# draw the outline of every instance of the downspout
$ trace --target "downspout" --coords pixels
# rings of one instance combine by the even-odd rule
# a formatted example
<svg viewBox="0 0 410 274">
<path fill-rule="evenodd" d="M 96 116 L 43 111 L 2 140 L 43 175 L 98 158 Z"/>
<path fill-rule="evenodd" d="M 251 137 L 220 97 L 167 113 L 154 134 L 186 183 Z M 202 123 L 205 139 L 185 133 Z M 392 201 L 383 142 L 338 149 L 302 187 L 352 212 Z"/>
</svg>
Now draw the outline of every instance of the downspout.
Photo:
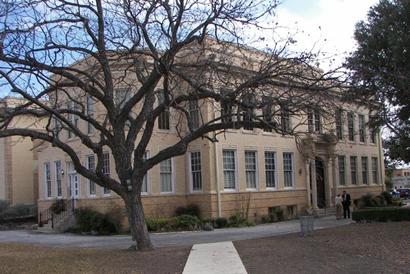
<svg viewBox="0 0 410 274">
<path fill-rule="evenodd" d="M 214 142 L 214 152 L 215 162 L 214 160 L 215 166 L 215 179 L 217 198 L 217 209 L 218 217 L 222 217 L 222 213 L 221 198 L 220 188 L 218 176 L 219 159 L 218 155 L 218 151 L 217 147 L 218 143 L 216 142 Z"/>
<path fill-rule="evenodd" d="M 384 165 L 382 150 L 382 141 L 380 131 L 378 133 L 379 138 L 378 138 L 379 156 L 379 161 L 380 169 L 379 167 L 380 178 L 380 182 L 382 185 L 382 191 L 385 191 L 385 183 L 383 175 Z"/>
</svg>

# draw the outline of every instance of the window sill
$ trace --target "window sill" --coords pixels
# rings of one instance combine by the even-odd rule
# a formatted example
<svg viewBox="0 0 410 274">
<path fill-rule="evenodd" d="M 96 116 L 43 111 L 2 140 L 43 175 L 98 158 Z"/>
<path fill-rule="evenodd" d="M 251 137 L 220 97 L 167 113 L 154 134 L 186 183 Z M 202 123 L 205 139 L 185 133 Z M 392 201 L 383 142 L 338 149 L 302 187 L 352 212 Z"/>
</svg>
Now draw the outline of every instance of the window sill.
<svg viewBox="0 0 410 274">
<path fill-rule="evenodd" d="M 267 136 L 275 136 L 275 133 L 271 132 L 262 131 L 262 135 Z"/>
<path fill-rule="evenodd" d="M 141 196 L 148 196 L 151 194 L 148 192 L 141 192 Z"/>
<path fill-rule="evenodd" d="M 246 188 L 246 191 L 249 192 L 258 192 L 258 189 L 254 188 Z"/>
<path fill-rule="evenodd" d="M 284 187 L 284 190 L 295 190 L 295 187 L 293 186 L 291 187 Z"/>
<path fill-rule="evenodd" d="M 275 187 L 268 187 L 264 190 L 269 191 L 277 191 L 277 188 Z"/>
<path fill-rule="evenodd" d="M 232 193 L 237 192 L 237 189 L 224 189 L 223 192 Z"/>
<path fill-rule="evenodd" d="M 160 192 L 160 195 L 168 196 L 167 195 L 169 196 L 170 195 L 175 195 L 175 192 Z"/>
</svg>

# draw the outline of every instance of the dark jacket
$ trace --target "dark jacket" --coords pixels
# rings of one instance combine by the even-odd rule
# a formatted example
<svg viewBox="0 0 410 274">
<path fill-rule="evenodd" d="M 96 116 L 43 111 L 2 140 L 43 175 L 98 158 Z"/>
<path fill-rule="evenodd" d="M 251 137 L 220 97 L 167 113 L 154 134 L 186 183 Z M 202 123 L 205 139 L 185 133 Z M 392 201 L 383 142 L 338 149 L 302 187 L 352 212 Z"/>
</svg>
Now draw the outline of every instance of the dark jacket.
<svg viewBox="0 0 410 274">
<path fill-rule="evenodd" d="M 351 202 L 351 199 L 350 194 L 346 193 L 346 194 L 342 196 L 343 200 L 343 205 L 348 206 L 350 206 Z"/>
</svg>

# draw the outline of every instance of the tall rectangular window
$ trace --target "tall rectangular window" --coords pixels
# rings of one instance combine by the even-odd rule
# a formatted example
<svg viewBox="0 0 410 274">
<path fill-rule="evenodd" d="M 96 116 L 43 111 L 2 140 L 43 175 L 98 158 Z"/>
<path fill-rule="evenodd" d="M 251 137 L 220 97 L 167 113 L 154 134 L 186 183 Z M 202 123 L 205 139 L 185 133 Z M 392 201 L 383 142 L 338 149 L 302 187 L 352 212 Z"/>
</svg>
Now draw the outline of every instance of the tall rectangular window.
<svg viewBox="0 0 410 274">
<path fill-rule="evenodd" d="M 339 176 L 339 185 L 344 185 L 346 184 L 345 175 L 345 156 L 338 156 L 338 160 Z"/>
<path fill-rule="evenodd" d="M 336 132 L 336 133 L 338 141 L 339 140 L 343 140 L 343 113 L 342 109 L 337 109 L 335 113 Z"/>
<path fill-rule="evenodd" d="M 365 117 L 364 115 L 360 115 L 358 116 L 359 122 L 359 141 L 362 143 L 366 142 L 365 141 L 366 136 L 365 127 Z"/>
<path fill-rule="evenodd" d="M 60 162 L 59 160 L 54 162 L 55 164 L 55 177 L 56 183 L 57 197 L 62 197 L 62 180 L 61 175 L 62 177 L 61 170 L 61 160 Z"/>
<path fill-rule="evenodd" d="M 94 119 L 94 101 L 93 97 L 89 95 L 86 99 L 87 115 L 89 118 Z M 88 122 L 87 125 L 87 133 L 90 134 L 94 133 L 95 129 L 92 123 Z"/>
<path fill-rule="evenodd" d="M 362 166 L 362 183 L 364 184 L 368 184 L 368 159 L 367 157 L 363 157 L 361 158 Z"/>
<path fill-rule="evenodd" d="M 88 155 L 87 157 L 86 155 L 87 169 L 91 171 L 95 171 L 95 156 L 93 155 Z M 89 195 L 96 195 L 96 186 L 94 181 L 88 180 L 89 182 Z"/>
<path fill-rule="evenodd" d="M 223 160 L 224 180 L 224 189 L 236 189 L 236 177 L 235 179 L 236 172 L 235 155 L 235 151 L 233 150 L 223 150 Z"/>
<path fill-rule="evenodd" d="M 159 115 L 158 118 L 158 128 L 160 129 L 169 130 L 170 128 L 170 114 L 169 109 L 166 105 L 164 109 Z M 159 104 L 164 104 L 165 102 L 165 95 L 163 91 L 158 93 L 158 100 Z"/>
<path fill-rule="evenodd" d="M 189 111 L 192 128 L 195 129 L 199 128 L 200 124 L 200 110 L 198 104 L 198 100 L 193 100 L 189 101 Z"/>
<path fill-rule="evenodd" d="M 266 124 L 266 125 L 263 130 L 266 132 L 272 132 L 272 116 L 273 114 L 272 107 L 273 109 L 272 102 L 268 100 L 270 99 L 263 99 L 265 100 L 265 104 L 263 108 L 262 107 L 263 116 L 263 120 Z"/>
<path fill-rule="evenodd" d="M 49 164 L 48 162 L 44 164 L 44 168 L 45 184 L 46 191 L 45 191 L 47 198 L 50 198 L 52 194 L 51 189 L 51 177 L 50 162 Z"/>
<path fill-rule="evenodd" d="M 318 133 L 321 132 L 321 122 L 320 111 L 316 109 L 309 108 L 308 111 L 308 131 L 312 133 L 314 132 Z"/>
<path fill-rule="evenodd" d="M 357 157 L 355 156 L 351 156 L 350 159 L 350 163 L 351 179 L 351 184 L 357 185 Z"/>
<path fill-rule="evenodd" d="M 354 122 L 354 113 L 350 112 L 347 116 L 348 122 L 348 137 L 349 141 L 353 141 L 355 140 L 354 135 L 355 135 Z"/>
<path fill-rule="evenodd" d="M 148 194 L 148 174 L 145 174 L 144 178 L 143 176 L 143 181 L 141 189 L 141 193 L 146 194 Z M 148 158 L 148 151 L 145 151 L 143 156 L 143 160 L 146 161 Z"/>
<path fill-rule="evenodd" d="M 373 145 L 374 144 L 376 143 L 377 135 L 378 130 L 375 128 L 371 128 L 370 131 L 370 141 Z"/>
<path fill-rule="evenodd" d="M 245 151 L 245 167 L 246 181 L 246 185 L 248 189 L 256 189 L 257 185 L 257 176 L 256 178 L 257 171 L 256 152 L 254 151 Z"/>
<path fill-rule="evenodd" d="M 173 173 L 172 164 L 172 160 L 170 159 L 166 159 L 160 163 L 160 192 L 165 193 L 169 193 L 173 192 L 173 188 L 172 177 Z"/>
<path fill-rule="evenodd" d="M 79 119 L 78 115 L 71 113 L 68 114 L 68 119 L 71 125 L 72 126 L 78 129 Z M 67 104 L 68 104 L 67 107 L 69 111 L 78 111 L 78 104 L 74 101 L 70 100 Z M 76 136 L 75 135 L 71 130 L 68 130 L 68 138 L 72 138 Z"/>
<path fill-rule="evenodd" d="M 119 88 L 115 90 L 114 101 L 115 104 L 118 109 L 122 109 L 130 98 L 131 98 L 131 90 L 127 88 Z"/>
<path fill-rule="evenodd" d="M 275 152 L 267 151 L 265 151 L 265 168 L 266 184 L 266 188 L 276 188 L 276 171 L 275 156 Z"/>
<path fill-rule="evenodd" d="M 286 107 L 282 107 L 281 112 L 281 129 L 283 133 L 289 133 L 291 129 L 290 115 L 290 111 Z"/>
<path fill-rule="evenodd" d="M 377 157 L 373 157 L 371 158 L 372 164 L 371 162 L 372 166 L 372 179 L 374 184 L 379 184 L 378 175 L 378 159 Z"/>
<path fill-rule="evenodd" d="M 283 162 L 284 180 L 284 186 L 287 187 L 293 187 L 293 154 L 291 153 L 284 152 L 283 155 Z"/>
<path fill-rule="evenodd" d="M 110 176 L 110 154 L 108 153 L 103 153 L 103 160 L 102 171 L 104 175 Z M 105 187 L 103 189 L 103 193 L 106 194 L 110 194 L 110 189 L 109 189 Z"/>
<path fill-rule="evenodd" d="M 202 183 L 201 164 L 201 155 L 200 151 L 194 151 L 196 152 L 191 152 L 190 156 L 191 164 L 191 172 L 192 190 L 195 191 L 201 191 L 202 189 Z"/>
</svg>

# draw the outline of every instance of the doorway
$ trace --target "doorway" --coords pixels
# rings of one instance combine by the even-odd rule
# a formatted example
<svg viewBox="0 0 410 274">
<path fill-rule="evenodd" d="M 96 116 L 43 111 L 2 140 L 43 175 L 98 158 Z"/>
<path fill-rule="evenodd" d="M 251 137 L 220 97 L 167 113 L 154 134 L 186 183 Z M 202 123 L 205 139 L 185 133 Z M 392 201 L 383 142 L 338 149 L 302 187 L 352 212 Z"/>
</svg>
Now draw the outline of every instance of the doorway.
<svg viewBox="0 0 410 274">
<path fill-rule="evenodd" d="M 325 168 L 322 160 L 318 158 L 315 159 L 316 171 L 316 178 L 317 198 L 317 204 L 318 208 L 325 208 L 326 206 L 326 198 L 325 179 L 325 172 L 324 168 Z"/>
</svg>

